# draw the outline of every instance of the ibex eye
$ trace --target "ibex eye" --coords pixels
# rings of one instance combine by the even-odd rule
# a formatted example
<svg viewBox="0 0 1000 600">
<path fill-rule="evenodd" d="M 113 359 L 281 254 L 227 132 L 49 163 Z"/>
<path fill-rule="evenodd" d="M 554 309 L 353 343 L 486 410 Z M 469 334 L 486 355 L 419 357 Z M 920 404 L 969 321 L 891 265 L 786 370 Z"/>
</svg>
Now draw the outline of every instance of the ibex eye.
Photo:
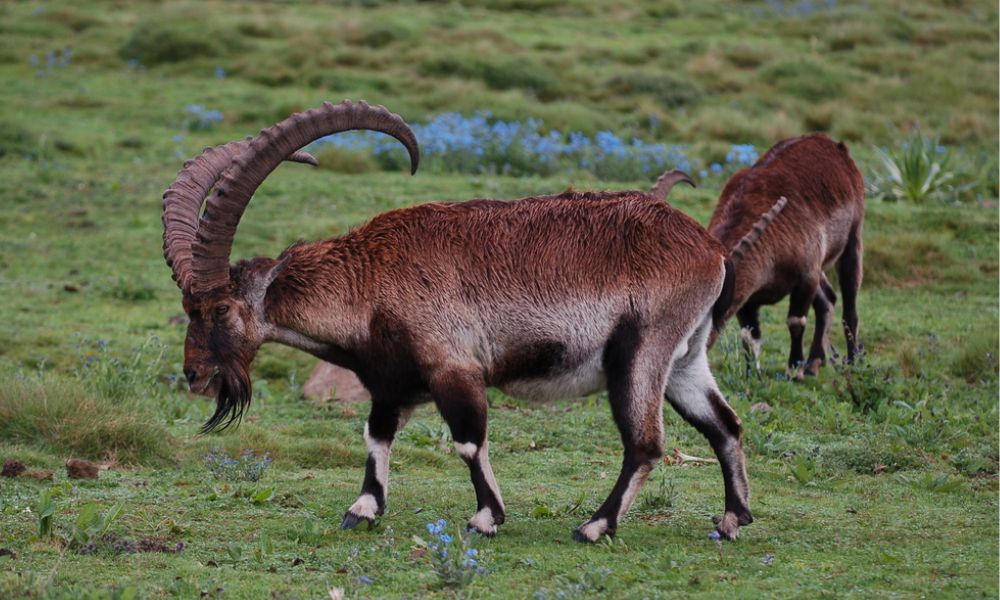
<svg viewBox="0 0 1000 600">
<path fill-rule="evenodd" d="M 229 309 L 228 305 L 224 304 L 219 304 L 215 306 L 215 313 L 218 315 L 225 315 Z"/>
</svg>

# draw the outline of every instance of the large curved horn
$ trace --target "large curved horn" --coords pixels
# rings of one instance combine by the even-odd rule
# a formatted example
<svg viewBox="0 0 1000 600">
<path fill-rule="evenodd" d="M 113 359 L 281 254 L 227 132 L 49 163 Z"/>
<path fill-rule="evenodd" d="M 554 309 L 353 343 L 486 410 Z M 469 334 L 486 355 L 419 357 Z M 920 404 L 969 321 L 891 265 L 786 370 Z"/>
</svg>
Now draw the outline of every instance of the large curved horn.
<svg viewBox="0 0 1000 600">
<path fill-rule="evenodd" d="M 208 147 L 198 156 L 185 162 L 174 181 L 163 194 L 163 211 L 162 220 L 164 228 L 163 240 L 164 256 L 173 273 L 173 278 L 182 290 L 189 290 L 192 282 L 192 244 L 196 238 L 201 207 L 208 192 L 215 184 L 225 169 L 229 167 L 234 157 L 249 148 L 252 137 L 214 147 Z M 316 166 L 317 162 L 313 156 L 305 152 L 295 152 L 286 159 Z"/>
<path fill-rule="evenodd" d="M 650 194 L 655 198 L 661 201 L 665 201 L 673 187 L 680 182 L 685 182 L 695 189 L 696 185 L 689 175 L 680 170 L 674 169 L 663 173 L 657 180 L 651 190 Z"/>
<path fill-rule="evenodd" d="M 769 211 L 760 217 L 749 232 L 741 238 L 741 239 L 731 251 L 729 257 L 734 267 L 742 260 L 746 253 L 751 247 L 761 236 L 769 225 L 775 219 L 785 206 L 787 202 L 786 197 L 782 196 L 775 203 Z"/>
<path fill-rule="evenodd" d="M 227 285 L 229 281 L 229 258 L 236 229 L 249 201 L 258 187 L 285 157 L 318 138 L 347 130 L 362 129 L 383 132 L 396 138 L 407 148 L 411 162 L 411 174 L 416 171 L 419 161 L 419 150 L 415 135 L 401 118 L 381 106 L 371 106 L 363 102 L 354 103 L 346 100 L 336 105 L 326 102 L 323 106 L 296 114 L 263 131 L 252 140 L 248 149 L 233 158 L 231 167 L 224 172 L 208 200 L 193 245 L 193 272 L 192 291 L 207 292 Z"/>
</svg>

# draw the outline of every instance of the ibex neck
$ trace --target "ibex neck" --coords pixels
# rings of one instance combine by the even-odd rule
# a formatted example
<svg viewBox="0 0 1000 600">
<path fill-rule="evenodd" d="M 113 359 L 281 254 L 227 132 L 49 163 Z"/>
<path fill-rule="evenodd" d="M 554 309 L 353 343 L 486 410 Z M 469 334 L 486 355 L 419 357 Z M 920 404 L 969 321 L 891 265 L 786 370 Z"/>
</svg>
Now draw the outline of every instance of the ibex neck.
<svg viewBox="0 0 1000 600">
<path fill-rule="evenodd" d="M 265 309 L 272 330 L 267 339 L 317 355 L 322 355 L 328 347 L 349 348 L 364 342 L 371 314 L 369 286 L 362 268 L 365 258 L 356 256 L 342 238 L 317 243 L 297 245 L 287 250 L 285 254 L 289 259 L 285 268 L 268 290 Z"/>
</svg>

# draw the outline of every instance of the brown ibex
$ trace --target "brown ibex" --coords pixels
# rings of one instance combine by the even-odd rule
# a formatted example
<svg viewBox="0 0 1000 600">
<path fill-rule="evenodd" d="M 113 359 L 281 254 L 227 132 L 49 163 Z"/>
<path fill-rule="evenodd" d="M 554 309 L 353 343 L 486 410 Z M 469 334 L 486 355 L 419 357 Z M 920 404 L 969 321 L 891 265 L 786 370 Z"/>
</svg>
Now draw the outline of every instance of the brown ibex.
<svg viewBox="0 0 1000 600">
<path fill-rule="evenodd" d="M 364 435 L 369 452 L 361 495 L 345 514 L 343 528 L 374 519 L 386 509 L 390 444 L 417 404 L 433 401 L 450 429 L 459 454 L 469 466 L 478 506 L 469 528 L 493 536 L 506 513 L 488 456 L 486 386 L 495 386 L 517 397 L 539 399 L 576 397 L 605 388 L 625 447 L 622 470 L 607 500 L 573 537 L 592 542 L 615 529 L 663 451 L 662 401 L 664 394 L 675 409 L 708 438 L 720 461 L 725 482 L 725 511 L 714 534 L 735 539 L 740 526 L 752 522 L 739 419 L 723 398 L 709 370 L 705 347 L 710 330 L 726 308 L 731 284 L 726 250 L 697 222 L 643 192 L 566 193 L 507 202 L 488 200 L 426 204 L 384 213 L 342 237 L 290 246 L 277 259 L 257 258 L 229 265 L 233 236 L 251 196 L 267 175 L 285 159 L 310 160 L 298 150 L 317 138 L 350 129 L 371 129 L 392 135 L 406 145 L 414 171 L 418 162 L 417 141 L 402 119 L 381 107 L 345 102 L 296 114 L 248 141 L 214 148 L 187 164 L 164 195 L 164 254 L 183 293 L 183 305 L 190 319 L 185 346 L 184 370 L 192 391 L 216 396 L 217 406 L 204 431 L 237 422 L 251 400 L 250 364 L 263 342 L 280 342 L 356 372 L 373 397 Z"/>
<path fill-rule="evenodd" d="M 823 134 L 813 134 L 778 142 L 749 169 L 742 169 L 727 182 L 710 222 L 709 231 L 740 261 L 735 273 L 734 298 L 724 318 L 737 315 L 745 350 L 752 360 L 758 361 L 761 345 L 759 308 L 790 296 L 787 323 L 792 338 L 787 372 L 794 378 L 815 374 L 826 361 L 832 313 L 837 297 L 823 271 L 836 263 L 843 301 L 843 320 L 848 362 L 859 352 L 856 300 L 862 278 L 862 231 L 864 212 L 864 180 L 843 143 L 836 143 Z M 750 250 L 737 249 L 737 242 L 749 231 L 779 196 L 787 198 L 787 205 Z M 809 305 L 814 308 L 816 320 L 814 337 L 807 361 L 803 356 L 802 342 Z"/>
</svg>

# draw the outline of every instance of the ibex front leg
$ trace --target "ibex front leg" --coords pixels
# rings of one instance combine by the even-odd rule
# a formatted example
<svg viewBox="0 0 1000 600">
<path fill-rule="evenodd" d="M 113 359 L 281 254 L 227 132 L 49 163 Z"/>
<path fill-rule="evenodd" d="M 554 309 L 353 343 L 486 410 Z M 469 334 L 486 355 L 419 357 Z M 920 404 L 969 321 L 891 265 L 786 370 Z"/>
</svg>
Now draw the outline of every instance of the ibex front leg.
<svg viewBox="0 0 1000 600">
<path fill-rule="evenodd" d="M 376 516 L 384 514 L 387 498 L 390 448 L 396 434 L 405 424 L 413 410 L 413 407 L 388 406 L 373 400 L 371 411 L 365 427 L 364 436 L 368 451 L 365 473 L 361 494 L 344 516 L 341 528 L 346 529 L 353 528 L 364 520 L 371 524 Z"/>
<path fill-rule="evenodd" d="M 505 521 L 505 509 L 488 456 L 487 425 L 487 405 L 484 386 L 481 376 L 470 371 L 449 370 L 436 373 L 430 380 L 430 390 L 440 413 L 449 427 L 458 453 L 468 465 L 477 500 L 477 511 L 468 524 L 468 529 L 486 536 L 496 535 L 497 527 Z"/>
</svg>

